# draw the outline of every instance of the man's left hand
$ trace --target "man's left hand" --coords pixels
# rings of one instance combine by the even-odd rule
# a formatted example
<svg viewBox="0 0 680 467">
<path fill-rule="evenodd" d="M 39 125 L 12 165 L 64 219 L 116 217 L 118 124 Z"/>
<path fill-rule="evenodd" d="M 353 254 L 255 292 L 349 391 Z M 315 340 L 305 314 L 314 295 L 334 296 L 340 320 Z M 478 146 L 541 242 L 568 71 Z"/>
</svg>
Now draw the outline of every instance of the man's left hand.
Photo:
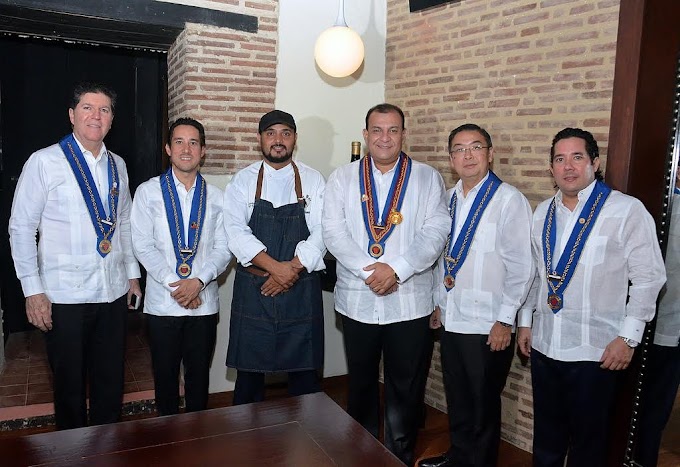
<svg viewBox="0 0 680 467">
<path fill-rule="evenodd" d="M 201 281 L 197 278 L 192 278 L 188 279 L 182 279 L 169 284 L 170 287 L 177 287 L 171 294 L 171 295 L 181 307 L 187 308 L 190 304 L 199 294 L 203 287 Z"/>
<path fill-rule="evenodd" d="M 497 320 L 493 325 L 487 340 L 486 344 L 490 346 L 490 351 L 500 351 L 506 349 L 510 345 L 512 332 L 512 327 L 508 327 L 502 326 Z"/>
<path fill-rule="evenodd" d="M 601 368 L 612 370 L 625 370 L 629 365 L 634 353 L 634 349 L 628 346 L 620 337 L 617 337 L 608 344 L 600 360 L 601 364 Z"/>
<path fill-rule="evenodd" d="M 262 295 L 274 297 L 289 290 L 289 288 L 284 287 L 271 277 L 270 276 L 262 286 L 261 291 Z"/>
<path fill-rule="evenodd" d="M 127 295 L 127 301 L 128 309 L 136 309 L 131 305 L 132 296 L 136 294 L 138 303 L 142 297 L 142 292 L 139 283 L 139 279 L 129 279 L 129 289 Z"/>
<path fill-rule="evenodd" d="M 386 263 L 377 262 L 363 268 L 366 271 L 373 271 L 371 275 L 365 280 L 365 284 L 375 293 L 378 295 L 387 295 L 397 290 L 398 286 L 394 270 Z"/>
</svg>

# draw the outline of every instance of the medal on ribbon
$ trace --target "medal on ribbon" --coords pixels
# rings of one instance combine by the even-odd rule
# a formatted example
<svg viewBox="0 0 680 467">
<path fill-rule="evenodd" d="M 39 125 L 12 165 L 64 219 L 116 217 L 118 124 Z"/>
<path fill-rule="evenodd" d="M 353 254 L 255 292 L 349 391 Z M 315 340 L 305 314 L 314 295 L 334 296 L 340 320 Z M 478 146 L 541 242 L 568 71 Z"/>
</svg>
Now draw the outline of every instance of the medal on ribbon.
<svg viewBox="0 0 680 467">
<path fill-rule="evenodd" d="M 172 173 L 172 167 L 160 177 L 160 184 L 164 202 L 168 224 L 173 243 L 176 260 L 176 274 L 183 279 L 191 276 L 193 260 L 195 259 L 205 217 L 207 190 L 206 182 L 199 172 L 197 174 L 196 183 L 190 211 L 188 235 L 185 240 L 183 215 Z"/>
<path fill-rule="evenodd" d="M 612 190 L 603 182 L 598 180 L 595 184 L 593 191 L 580 212 L 578 221 L 574 226 L 564 250 L 555 269 L 552 265 L 556 241 L 556 202 L 554 197 L 551 202 L 544 222 L 543 233 L 543 252 L 546 270 L 546 278 L 549 290 L 547 301 L 549 308 L 555 313 L 559 312 L 564 306 L 564 292 L 570 283 L 588 237 L 605 202 Z"/>
<path fill-rule="evenodd" d="M 112 155 L 107 152 L 108 183 L 109 183 L 108 198 L 109 215 L 107 216 L 98 190 L 88 166 L 74 136 L 70 134 L 62 139 L 59 144 L 70 166 L 78 184 L 92 222 L 97 238 L 96 250 L 104 258 L 112 249 L 111 239 L 115 231 L 116 225 L 119 194 L 118 186 L 119 180 L 118 170 Z"/>
<path fill-rule="evenodd" d="M 383 255 L 385 250 L 385 243 L 393 231 L 395 226 L 403 222 L 403 215 L 400 210 L 406 192 L 411 170 L 412 160 L 402 152 L 399 157 L 393 178 L 384 207 L 381 213 L 378 212 L 378 201 L 373 174 L 370 154 L 364 157 L 359 165 L 362 210 L 365 227 L 369 238 L 368 247 L 368 254 L 377 259 Z"/>
<path fill-rule="evenodd" d="M 455 234 L 457 197 L 455 190 L 454 191 L 449 204 L 449 212 L 452 219 L 450 233 L 448 237 L 445 249 L 444 264 L 445 267 L 443 283 L 448 293 L 455 285 L 455 279 L 458 272 L 466 259 L 480 220 L 485 210 L 499 187 L 503 182 L 490 170 L 487 179 L 480 188 L 474 200 L 470 210 L 459 234 L 452 247 L 451 244 Z"/>
</svg>

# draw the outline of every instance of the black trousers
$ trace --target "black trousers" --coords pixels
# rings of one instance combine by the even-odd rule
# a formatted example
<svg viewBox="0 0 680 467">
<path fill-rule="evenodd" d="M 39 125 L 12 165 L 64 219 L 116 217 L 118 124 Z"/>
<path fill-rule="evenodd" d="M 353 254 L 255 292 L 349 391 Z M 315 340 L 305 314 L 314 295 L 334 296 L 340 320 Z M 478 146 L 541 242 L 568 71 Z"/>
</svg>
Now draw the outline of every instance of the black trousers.
<svg viewBox="0 0 680 467">
<path fill-rule="evenodd" d="M 238 405 L 263 401 L 265 394 L 265 372 L 253 372 L 238 370 L 236 379 L 234 392 L 233 405 Z M 317 370 L 305 370 L 301 371 L 288 372 L 288 394 L 291 396 L 297 396 L 321 391 L 321 387 Z"/>
<path fill-rule="evenodd" d="M 216 333 L 218 318 L 217 314 L 202 316 L 159 316 L 146 314 L 152 360 L 157 411 L 161 416 L 179 413 L 179 380 L 180 362 L 184 367 L 184 381 L 186 412 L 205 410 L 207 406 L 209 387 L 209 372 L 216 341 Z"/>
<path fill-rule="evenodd" d="M 680 347 L 666 347 L 653 344 L 649 348 L 643 386 L 643 401 L 640 409 L 638 435 L 634 460 L 640 465 L 646 467 L 655 467 L 658 461 L 658 457 L 663 431 L 670 417 L 678 390 L 680 379 Z"/>
<path fill-rule="evenodd" d="M 567 467 L 603 467 L 606 463 L 609 419 L 617 388 L 620 372 L 600 368 L 600 362 L 587 361 L 569 362 L 553 360 L 532 348 L 531 355 L 531 369 L 534 409 L 534 430 L 533 459 L 534 467 L 562 467 L 568 452 Z"/>
<path fill-rule="evenodd" d="M 491 351 L 487 343 L 488 335 L 464 334 L 443 331 L 441 338 L 441 356 L 444 386 L 447 400 L 450 440 L 451 446 L 447 455 L 457 466 L 496 467 L 500 440 L 501 414 L 501 396 L 511 365 L 514 349 L 514 333 L 509 347 L 502 351 Z"/>
<path fill-rule="evenodd" d="M 432 338 L 429 326 L 429 316 L 409 321 L 381 325 L 361 323 L 342 315 L 344 342 L 347 357 L 349 386 L 348 397 L 348 413 L 378 439 L 379 433 L 380 410 L 379 397 L 379 364 L 382 355 L 384 368 L 385 408 L 384 422 L 385 446 L 408 466 L 413 465 L 415 444 L 422 414 L 422 406 L 427 375 Z"/>
<path fill-rule="evenodd" d="M 52 304 L 53 329 L 45 333 L 47 355 L 53 376 L 55 415 L 57 430 L 88 426 L 86 399 L 89 385 L 89 425 L 113 423 L 120 420 L 123 394 L 125 348 L 127 324 L 127 312 L 126 295 L 110 303 L 70 304 Z"/>
</svg>

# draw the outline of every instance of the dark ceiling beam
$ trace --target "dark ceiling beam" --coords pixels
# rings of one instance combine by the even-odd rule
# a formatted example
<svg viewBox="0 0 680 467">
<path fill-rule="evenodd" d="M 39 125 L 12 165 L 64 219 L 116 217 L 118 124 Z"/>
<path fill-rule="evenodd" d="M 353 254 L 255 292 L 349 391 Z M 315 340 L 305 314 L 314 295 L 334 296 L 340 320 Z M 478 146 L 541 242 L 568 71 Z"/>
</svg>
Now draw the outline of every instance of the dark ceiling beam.
<svg viewBox="0 0 680 467">
<path fill-rule="evenodd" d="M 227 28 L 239 31 L 254 33 L 258 31 L 258 17 L 191 6 L 145 0 L 0 0 L 0 32 L 91 43 L 166 50 L 170 47 L 187 22 Z"/>
</svg>

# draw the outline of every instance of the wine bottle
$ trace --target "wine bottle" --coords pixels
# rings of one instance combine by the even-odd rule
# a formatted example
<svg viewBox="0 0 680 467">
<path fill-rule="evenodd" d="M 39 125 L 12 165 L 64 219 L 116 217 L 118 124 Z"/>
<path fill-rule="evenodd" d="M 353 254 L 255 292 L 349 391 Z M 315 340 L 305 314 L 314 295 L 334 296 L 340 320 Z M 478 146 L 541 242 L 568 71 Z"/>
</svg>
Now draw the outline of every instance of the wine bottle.
<svg viewBox="0 0 680 467">
<path fill-rule="evenodd" d="M 362 146 L 360 141 L 352 141 L 351 146 L 351 160 L 349 161 L 353 162 L 360 159 L 361 157 L 361 148 Z"/>
</svg>

